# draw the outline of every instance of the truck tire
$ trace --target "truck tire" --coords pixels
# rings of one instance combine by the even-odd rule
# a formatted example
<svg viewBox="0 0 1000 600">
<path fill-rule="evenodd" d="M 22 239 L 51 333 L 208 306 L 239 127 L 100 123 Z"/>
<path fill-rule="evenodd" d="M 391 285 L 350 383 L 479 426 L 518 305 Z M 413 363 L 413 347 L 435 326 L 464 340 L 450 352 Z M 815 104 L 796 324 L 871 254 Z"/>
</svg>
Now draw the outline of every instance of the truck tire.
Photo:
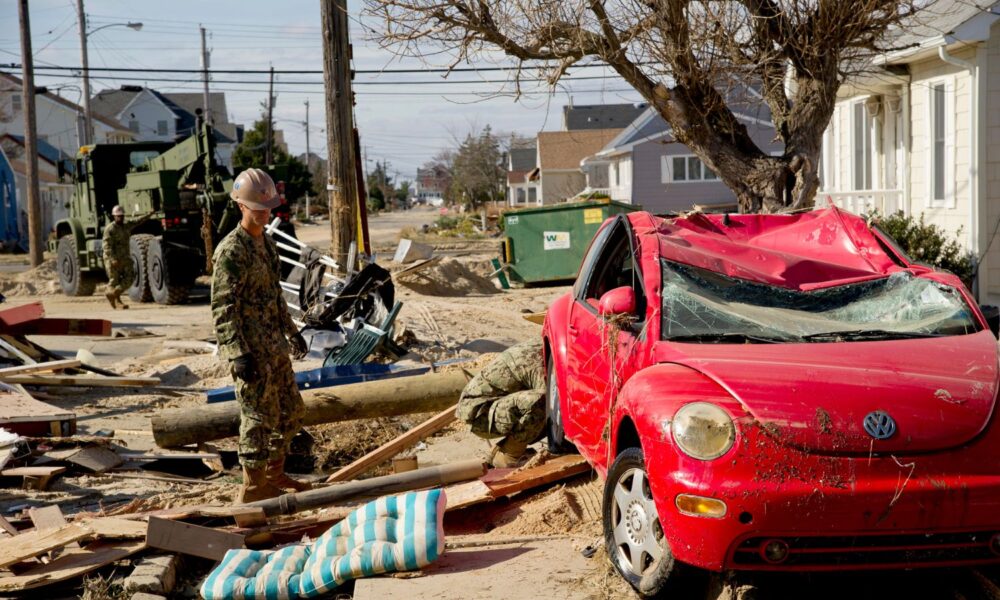
<svg viewBox="0 0 1000 600">
<path fill-rule="evenodd" d="M 147 257 L 149 245 L 154 236 L 146 234 L 131 235 L 129 243 L 130 257 L 135 275 L 131 285 L 128 290 L 128 296 L 135 302 L 151 302 L 153 298 L 150 290 L 147 269 Z"/>
<path fill-rule="evenodd" d="M 146 271 L 150 291 L 153 298 L 159 304 L 181 304 L 187 299 L 191 284 L 190 277 L 185 277 L 186 273 L 180 271 L 180 265 L 175 261 L 172 266 L 161 238 L 152 238 L 149 243 L 147 254 L 147 267 Z"/>
<path fill-rule="evenodd" d="M 94 274 L 81 272 L 80 262 L 75 240 L 71 234 L 61 237 L 57 246 L 57 266 L 59 281 L 63 291 L 68 296 L 91 296 L 96 288 L 97 280 Z"/>
</svg>

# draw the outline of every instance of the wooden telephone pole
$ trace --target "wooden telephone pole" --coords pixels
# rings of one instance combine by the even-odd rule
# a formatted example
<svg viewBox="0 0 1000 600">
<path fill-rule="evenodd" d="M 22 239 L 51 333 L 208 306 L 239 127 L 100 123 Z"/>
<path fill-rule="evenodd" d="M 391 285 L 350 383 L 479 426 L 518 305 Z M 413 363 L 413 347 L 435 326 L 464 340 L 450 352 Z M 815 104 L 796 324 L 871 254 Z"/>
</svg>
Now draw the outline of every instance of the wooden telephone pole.
<svg viewBox="0 0 1000 600">
<path fill-rule="evenodd" d="M 329 202 L 332 235 L 331 252 L 344 271 L 350 243 L 356 239 L 356 222 L 358 195 L 356 152 L 353 136 L 353 94 L 351 84 L 350 56 L 351 52 L 348 29 L 347 0 L 320 0 L 323 32 L 323 50 L 327 132 L 328 174 L 327 189 L 330 193 Z"/>
<path fill-rule="evenodd" d="M 35 89 L 33 73 L 33 59 L 31 39 L 28 0 L 19 0 L 18 4 L 22 57 L 22 109 L 24 113 L 24 140 L 26 165 L 27 193 L 26 204 L 28 220 L 29 254 L 32 267 L 36 267 L 43 262 L 43 242 L 41 228 L 41 220 L 35 100 Z"/>
</svg>

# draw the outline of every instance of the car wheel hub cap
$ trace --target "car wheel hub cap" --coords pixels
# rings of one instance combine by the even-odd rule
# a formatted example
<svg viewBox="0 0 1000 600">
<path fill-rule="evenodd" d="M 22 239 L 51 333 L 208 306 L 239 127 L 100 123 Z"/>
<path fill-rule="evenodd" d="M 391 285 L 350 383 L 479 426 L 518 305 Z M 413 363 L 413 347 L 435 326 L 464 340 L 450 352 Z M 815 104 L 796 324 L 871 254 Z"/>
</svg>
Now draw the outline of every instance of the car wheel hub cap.
<svg viewBox="0 0 1000 600">
<path fill-rule="evenodd" d="M 663 555 L 662 532 L 658 533 L 658 515 L 647 485 L 645 472 L 640 469 L 632 469 L 623 474 L 616 483 L 614 494 L 614 538 L 617 549 L 618 561 L 622 568 L 640 576 L 647 572 Z"/>
<path fill-rule="evenodd" d="M 644 509 L 638 501 L 634 501 L 628 508 L 626 515 L 626 521 L 631 540 L 633 543 L 641 545 L 648 530 L 647 516 Z"/>
</svg>

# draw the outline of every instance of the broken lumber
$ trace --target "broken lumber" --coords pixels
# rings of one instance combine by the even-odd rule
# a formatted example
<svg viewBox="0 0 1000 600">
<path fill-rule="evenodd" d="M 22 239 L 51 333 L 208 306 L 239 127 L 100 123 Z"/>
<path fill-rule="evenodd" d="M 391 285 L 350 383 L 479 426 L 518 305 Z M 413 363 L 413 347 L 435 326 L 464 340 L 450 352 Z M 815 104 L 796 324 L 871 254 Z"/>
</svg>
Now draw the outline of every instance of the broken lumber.
<svg viewBox="0 0 1000 600">
<path fill-rule="evenodd" d="M 468 379 L 463 371 L 445 373 L 429 373 L 406 378 L 351 384 L 337 387 L 302 391 L 305 408 L 304 426 L 350 420 L 403 415 L 444 410 L 456 402 Z M 237 403 L 220 403 L 195 409 L 187 408 L 166 412 L 150 417 L 155 442 L 160 448 L 176 447 L 239 435 L 240 409 Z"/>
<path fill-rule="evenodd" d="M 7 469 L 0 471 L 0 476 L 7 477 L 23 477 L 23 489 L 33 489 L 43 491 L 47 489 L 50 482 L 53 478 L 65 472 L 67 467 L 32 466 Z"/>
<path fill-rule="evenodd" d="M 38 301 L 32 303 L 24 304 L 19 306 L 7 307 L 0 311 L 0 326 L 6 332 L 18 325 L 45 317 L 45 311 L 42 302 Z"/>
<path fill-rule="evenodd" d="M 116 542 L 96 541 L 81 549 L 71 549 L 49 563 L 35 568 L 15 576 L 0 578 L 0 593 L 11 593 L 65 581 L 85 574 L 141 551 L 147 546 L 143 541 L 123 541 Z"/>
<path fill-rule="evenodd" d="M 435 433 L 447 426 L 455 420 L 456 405 L 448 408 L 426 421 L 356 460 L 335 472 L 325 480 L 329 483 L 350 480 L 396 455 L 402 450 Z"/>
<path fill-rule="evenodd" d="M 5 567 L 63 547 L 70 543 L 88 539 L 142 539 L 145 535 L 146 528 L 144 523 L 112 518 L 105 518 L 88 521 L 75 522 L 53 529 L 38 530 L 22 534 L 4 541 L 0 546 L 0 567 Z"/>
<path fill-rule="evenodd" d="M 470 460 L 446 465 L 423 468 L 399 474 L 394 474 L 362 480 L 336 484 L 303 492 L 285 494 L 281 496 L 247 504 L 247 506 L 261 507 L 267 516 L 294 514 L 299 511 L 331 505 L 361 497 L 376 497 L 384 495 L 446 485 L 480 477 L 486 472 L 486 465 L 478 460 Z"/>
<path fill-rule="evenodd" d="M 112 325 L 111 321 L 102 319 L 78 318 L 41 318 L 21 323 L 9 329 L 11 333 L 22 335 L 50 335 L 59 336 L 63 335 L 82 336 L 98 336 L 103 337 L 110 336 Z"/>
<path fill-rule="evenodd" d="M 146 543 L 148 547 L 191 555 L 218 561 L 222 560 L 228 550 L 244 547 L 245 539 L 243 535 L 182 522 L 155 517 L 150 517 L 146 537 Z"/>
<path fill-rule="evenodd" d="M 66 369 L 76 368 L 83 364 L 78 360 L 60 360 L 2 368 L 0 368 L 0 376 L 25 375 L 43 372 L 49 372 Z"/>
<path fill-rule="evenodd" d="M 590 471 L 591 467 L 582 456 L 576 454 L 559 456 L 537 466 L 519 469 L 492 469 L 487 476 L 477 480 L 450 486 L 445 489 L 447 498 L 447 510 L 454 510 L 485 502 L 551 483 Z"/>
<path fill-rule="evenodd" d="M 161 383 L 158 378 L 124 377 L 61 376 L 35 375 L 5 375 L 0 372 L 0 381 L 11 384 L 53 386 L 90 387 L 150 387 L 157 386 Z"/>
</svg>

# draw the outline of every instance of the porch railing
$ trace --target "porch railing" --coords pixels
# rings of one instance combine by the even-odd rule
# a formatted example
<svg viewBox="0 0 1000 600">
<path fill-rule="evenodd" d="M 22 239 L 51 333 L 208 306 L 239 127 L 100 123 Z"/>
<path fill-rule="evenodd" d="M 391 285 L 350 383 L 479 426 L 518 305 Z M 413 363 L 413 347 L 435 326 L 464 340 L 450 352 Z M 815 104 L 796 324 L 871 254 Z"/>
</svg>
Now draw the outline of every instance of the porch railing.
<svg viewBox="0 0 1000 600">
<path fill-rule="evenodd" d="M 890 190 L 864 190 L 842 191 L 821 191 L 817 193 L 815 205 L 818 208 L 826 207 L 831 199 L 835 206 L 856 214 L 869 214 L 876 211 L 883 215 L 892 214 L 902 209 L 902 190 L 892 189 Z"/>
</svg>

